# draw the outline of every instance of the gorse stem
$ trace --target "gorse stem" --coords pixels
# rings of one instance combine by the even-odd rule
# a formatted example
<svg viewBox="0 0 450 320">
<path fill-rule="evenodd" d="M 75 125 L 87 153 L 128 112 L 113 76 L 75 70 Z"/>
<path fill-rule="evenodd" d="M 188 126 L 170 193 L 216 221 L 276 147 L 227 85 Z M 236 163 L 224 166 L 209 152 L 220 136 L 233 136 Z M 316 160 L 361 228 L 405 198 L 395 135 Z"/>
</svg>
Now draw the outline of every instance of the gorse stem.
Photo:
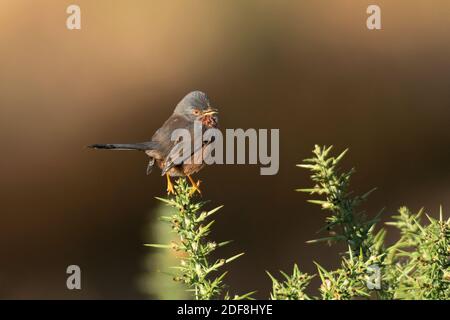
<svg viewBox="0 0 450 320">
<path fill-rule="evenodd" d="M 311 179 L 315 184 L 313 188 L 296 190 L 324 197 L 324 199 L 316 199 L 307 201 L 319 205 L 332 214 L 326 218 L 326 224 L 325 228 L 331 235 L 321 239 L 309 241 L 311 243 L 325 241 L 331 244 L 340 241 L 345 241 L 349 248 L 346 256 L 342 258 L 341 268 L 333 271 L 327 271 L 317 263 L 319 275 L 322 281 L 320 291 L 322 299 L 350 299 L 356 297 L 370 297 L 371 293 L 367 283 L 367 276 L 374 265 L 381 266 L 384 256 L 381 249 L 384 238 L 384 231 L 380 231 L 377 235 L 372 234 L 375 224 L 378 220 L 378 216 L 370 220 L 362 213 L 357 211 L 357 207 L 365 200 L 374 189 L 360 196 L 355 196 L 348 190 L 350 179 L 355 170 L 353 169 L 347 172 L 341 173 L 338 165 L 348 151 L 346 150 L 336 157 L 330 155 L 331 147 L 320 147 L 316 145 L 313 151 L 314 157 L 303 161 L 305 163 L 297 166 L 311 170 Z"/>
<path fill-rule="evenodd" d="M 175 185 L 176 196 L 169 198 L 156 198 L 175 209 L 171 216 L 163 216 L 162 220 L 171 224 L 173 232 L 177 234 L 178 240 L 168 244 L 147 244 L 146 246 L 161 248 L 171 248 L 179 252 L 181 257 L 180 265 L 173 268 L 176 272 L 174 275 L 174 280 L 182 282 L 186 284 L 196 300 L 216 299 L 222 292 L 224 288 L 223 280 L 226 274 L 226 271 L 217 276 L 212 275 L 226 264 L 240 257 L 243 253 L 239 254 L 227 259 L 220 259 L 210 262 L 209 255 L 219 247 L 226 245 L 230 241 L 217 243 L 208 239 L 214 220 L 207 223 L 207 219 L 218 211 L 221 207 L 208 211 L 201 211 L 206 202 L 198 200 L 194 195 L 192 188 L 184 178 L 179 178 Z M 238 295 L 234 298 L 241 298 Z"/>
<path fill-rule="evenodd" d="M 308 200 L 308 202 L 320 205 L 322 209 L 330 211 L 331 215 L 326 218 L 326 228 L 332 235 L 329 237 L 311 241 L 312 242 L 322 241 L 335 242 L 345 240 L 350 247 L 354 255 L 359 255 L 361 251 L 365 257 L 371 256 L 370 250 L 373 245 L 372 229 L 379 217 L 369 220 L 361 213 L 357 213 L 356 209 L 362 201 L 364 201 L 375 188 L 360 196 L 352 196 L 348 189 L 350 178 L 355 171 L 354 169 L 340 174 L 338 165 L 348 151 L 346 150 L 336 157 L 329 156 L 332 147 L 325 147 L 321 148 L 316 145 L 313 151 L 314 157 L 309 159 L 304 160 L 304 163 L 297 166 L 311 170 L 311 178 L 315 185 L 313 188 L 305 189 L 298 189 L 298 191 L 306 192 L 312 195 L 316 194 L 324 197 L 325 199 Z"/>
</svg>

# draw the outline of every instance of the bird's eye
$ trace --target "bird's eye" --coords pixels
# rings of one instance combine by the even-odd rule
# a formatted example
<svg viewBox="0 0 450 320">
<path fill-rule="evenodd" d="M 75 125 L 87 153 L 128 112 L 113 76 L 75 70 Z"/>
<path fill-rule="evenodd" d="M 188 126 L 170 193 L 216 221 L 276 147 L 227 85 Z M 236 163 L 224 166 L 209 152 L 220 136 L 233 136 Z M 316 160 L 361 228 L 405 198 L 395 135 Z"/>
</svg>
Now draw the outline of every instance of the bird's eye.
<svg viewBox="0 0 450 320">
<path fill-rule="evenodd" d="M 193 109 L 192 113 L 197 116 L 198 115 L 200 115 L 200 110 L 196 109 Z"/>
</svg>

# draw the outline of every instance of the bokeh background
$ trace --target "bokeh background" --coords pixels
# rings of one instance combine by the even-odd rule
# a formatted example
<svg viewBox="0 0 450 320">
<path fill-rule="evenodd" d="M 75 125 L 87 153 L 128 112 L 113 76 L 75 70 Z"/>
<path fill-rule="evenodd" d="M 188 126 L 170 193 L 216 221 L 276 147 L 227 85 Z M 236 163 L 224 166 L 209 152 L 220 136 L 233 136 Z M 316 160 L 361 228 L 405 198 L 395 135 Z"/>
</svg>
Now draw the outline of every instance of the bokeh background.
<svg viewBox="0 0 450 320">
<path fill-rule="evenodd" d="M 362 193 L 375 186 L 379 187 L 364 207 L 370 215 L 385 207 L 384 220 L 405 203 L 415 211 L 424 205 L 434 215 L 442 203 L 448 215 L 450 211 L 450 89 L 450 3 L 445 0 L 414 1 L 302 1 L 298 0 L 196 1 L 95 0 L 51 1 L 0 0 L 0 138 L 1 142 L 0 298 L 75 298 L 155 298 L 142 290 L 142 279 L 153 272 L 148 263 L 150 249 L 141 246 L 158 236 L 149 225 L 156 221 L 157 196 L 164 196 L 165 182 L 157 173 L 145 176 L 146 159 L 143 154 L 131 152 L 99 152 L 84 148 L 89 143 L 146 141 L 170 114 L 174 105 L 192 89 L 204 89 L 221 112 L 221 128 L 280 128 L 280 172 L 274 176 L 259 176 L 259 166 L 212 166 L 201 171 L 204 198 L 212 200 L 211 206 L 225 204 L 214 226 L 214 240 L 236 240 L 218 253 L 225 257 L 245 250 L 246 255 L 229 266 L 228 283 L 232 292 L 242 293 L 258 289 L 257 298 L 268 298 L 271 284 L 264 271 L 290 270 L 296 261 L 303 271 L 314 272 L 313 259 L 330 268 L 337 265 L 340 248 L 305 244 L 323 224 L 325 213 L 315 206 L 306 203 L 307 195 L 294 192 L 294 188 L 310 186 L 308 173 L 294 165 L 309 156 L 314 144 L 333 144 L 337 150 L 351 148 L 343 167 L 357 166 L 351 189 Z M 382 8 L 382 31 L 366 30 L 366 7 L 374 2 Z M 78 263 L 82 270 L 82 291 L 66 290 L 66 266 Z M 82 31 L 68 31 L 65 26 L 67 5 L 74 3 L 81 7 Z"/>
</svg>

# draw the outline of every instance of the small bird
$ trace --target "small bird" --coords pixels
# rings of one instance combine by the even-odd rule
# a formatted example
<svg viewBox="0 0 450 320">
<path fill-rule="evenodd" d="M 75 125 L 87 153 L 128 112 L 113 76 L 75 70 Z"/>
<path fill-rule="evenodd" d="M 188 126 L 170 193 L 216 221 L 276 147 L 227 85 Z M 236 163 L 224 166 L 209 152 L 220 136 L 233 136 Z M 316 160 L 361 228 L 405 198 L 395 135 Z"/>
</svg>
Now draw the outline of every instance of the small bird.
<svg viewBox="0 0 450 320">
<path fill-rule="evenodd" d="M 186 129 L 190 132 L 192 143 L 194 139 L 194 125 L 195 121 L 201 121 L 203 132 L 210 128 L 218 128 L 218 110 L 211 107 L 210 102 L 206 94 L 200 91 L 194 91 L 187 94 L 178 104 L 172 114 L 161 127 L 155 132 L 150 141 L 141 143 L 123 144 L 93 144 L 88 146 L 89 148 L 100 149 L 123 150 L 136 150 L 145 152 L 150 159 L 147 168 L 147 174 L 150 174 L 155 163 L 162 171 L 162 176 L 166 175 L 167 179 L 167 190 L 168 194 L 175 193 L 170 177 L 174 177 L 187 176 L 193 187 L 193 192 L 197 191 L 201 195 L 199 187 L 200 181 L 196 182 L 192 179 L 191 175 L 201 170 L 205 165 L 204 161 L 197 159 L 203 159 L 203 154 L 206 149 L 213 141 L 213 139 L 202 141 L 201 146 L 198 150 L 193 149 L 189 155 L 183 155 L 175 150 L 179 149 L 183 141 L 172 141 L 171 136 L 173 131 L 177 129 Z"/>
</svg>

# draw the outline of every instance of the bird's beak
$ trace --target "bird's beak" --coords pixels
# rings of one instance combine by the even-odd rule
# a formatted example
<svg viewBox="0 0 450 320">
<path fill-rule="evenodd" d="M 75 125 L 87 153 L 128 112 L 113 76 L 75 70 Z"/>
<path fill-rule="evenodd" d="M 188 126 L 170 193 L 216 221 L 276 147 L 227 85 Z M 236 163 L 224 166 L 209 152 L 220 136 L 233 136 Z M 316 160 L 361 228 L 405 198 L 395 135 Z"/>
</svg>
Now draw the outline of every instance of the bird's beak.
<svg viewBox="0 0 450 320">
<path fill-rule="evenodd" d="M 204 116 L 209 115 L 213 115 L 218 113 L 218 109 L 210 108 L 209 108 L 205 110 L 202 115 Z"/>
</svg>

